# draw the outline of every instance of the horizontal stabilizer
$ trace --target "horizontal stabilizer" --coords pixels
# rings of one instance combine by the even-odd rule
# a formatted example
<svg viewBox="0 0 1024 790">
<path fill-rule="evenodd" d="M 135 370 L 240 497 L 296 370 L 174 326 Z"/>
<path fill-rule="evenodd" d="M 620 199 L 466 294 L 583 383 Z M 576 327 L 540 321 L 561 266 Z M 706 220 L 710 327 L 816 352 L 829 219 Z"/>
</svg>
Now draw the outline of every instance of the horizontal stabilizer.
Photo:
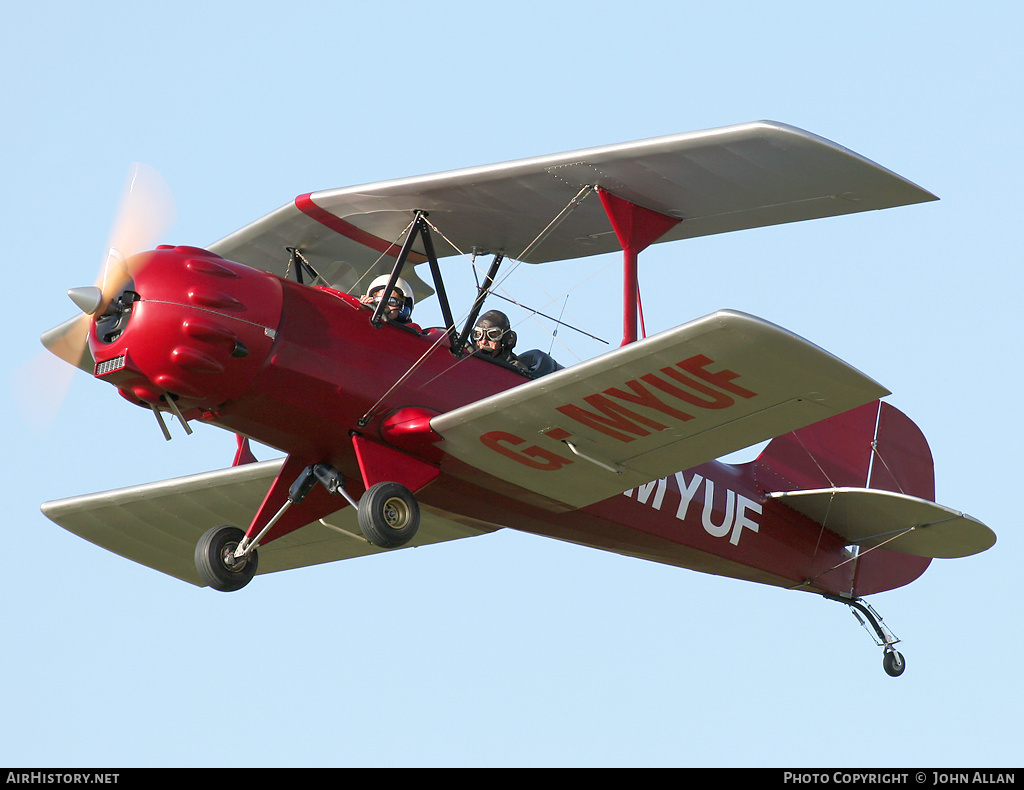
<svg viewBox="0 0 1024 790">
<path fill-rule="evenodd" d="M 105 549 L 189 583 L 203 586 L 194 566 L 194 552 L 197 541 L 211 527 L 227 524 L 246 529 L 283 463 L 278 459 L 116 490 L 48 502 L 40 507 L 45 515 L 65 529 Z M 267 573 L 382 552 L 364 539 L 356 522 L 356 512 L 339 496 L 339 505 L 342 509 L 321 521 L 310 524 L 259 548 L 259 574 Z M 426 545 L 484 533 L 434 515 L 421 508 L 421 526 L 410 546 Z"/>
<path fill-rule="evenodd" d="M 856 488 L 832 488 L 773 493 L 768 495 L 805 515 L 861 548 L 881 547 L 887 550 L 923 557 L 940 558 L 956 558 L 969 556 L 986 550 L 995 544 L 996 536 L 990 528 L 967 514 L 915 497 L 882 490 Z"/>
<path fill-rule="evenodd" d="M 801 337 L 761 319 L 734 311 L 720 311 L 431 419 L 431 426 L 444 440 L 440 449 L 475 469 L 495 478 L 541 496 L 533 502 L 556 511 L 583 507 L 648 482 L 810 424 L 869 402 L 888 393 L 878 383 Z"/>
</svg>

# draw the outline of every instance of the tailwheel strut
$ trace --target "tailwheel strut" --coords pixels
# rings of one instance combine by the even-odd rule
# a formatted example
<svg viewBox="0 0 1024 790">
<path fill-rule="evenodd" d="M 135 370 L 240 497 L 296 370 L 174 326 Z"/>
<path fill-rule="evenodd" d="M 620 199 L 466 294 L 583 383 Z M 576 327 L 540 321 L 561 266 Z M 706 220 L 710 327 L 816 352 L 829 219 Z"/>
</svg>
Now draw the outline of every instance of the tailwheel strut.
<svg viewBox="0 0 1024 790">
<path fill-rule="evenodd" d="M 820 593 L 823 597 L 849 606 L 856 619 L 871 633 L 877 645 L 883 648 L 883 669 L 889 676 L 896 677 L 902 675 L 906 667 L 906 663 L 902 654 L 895 650 L 895 645 L 900 641 L 884 623 L 881 617 L 872 607 L 860 598 L 846 598 L 830 594 Z"/>
</svg>

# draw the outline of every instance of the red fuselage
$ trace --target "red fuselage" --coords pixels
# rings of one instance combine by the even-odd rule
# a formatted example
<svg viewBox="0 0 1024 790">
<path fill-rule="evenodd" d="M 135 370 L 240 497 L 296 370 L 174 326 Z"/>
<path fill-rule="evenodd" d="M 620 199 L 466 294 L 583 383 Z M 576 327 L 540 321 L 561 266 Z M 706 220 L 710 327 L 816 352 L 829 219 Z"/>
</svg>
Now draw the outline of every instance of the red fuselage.
<svg viewBox="0 0 1024 790">
<path fill-rule="evenodd" d="M 364 478 L 353 444 L 353 435 L 441 473 L 415 494 L 422 506 L 465 524 L 510 528 L 719 575 L 834 594 L 866 594 L 906 584 L 925 570 L 928 561 L 909 562 L 882 550 L 855 561 L 840 537 L 766 496 L 766 492 L 795 488 L 756 461 L 738 466 L 714 461 L 576 511 L 555 512 L 539 506 L 519 488 L 473 469 L 444 453 L 444 443 L 419 430 L 407 440 L 389 421 L 394 415 L 436 415 L 529 381 L 519 373 L 477 357 L 452 355 L 445 334 L 438 330 L 421 334 L 396 325 L 372 326 L 370 310 L 345 293 L 294 283 L 191 247 L 156 249 L 130 288 L 139 295 L 121 332 L 107 342 L 93 334 L 90 342 L 99 377 L 110 381 L 133 403 L 166 411 L 170 397 L 185 418 L 207 422 L 279 449 L 299 464 L 329 463 L 343 474 L 354 497 L 362 491 Z"/>
</svg>

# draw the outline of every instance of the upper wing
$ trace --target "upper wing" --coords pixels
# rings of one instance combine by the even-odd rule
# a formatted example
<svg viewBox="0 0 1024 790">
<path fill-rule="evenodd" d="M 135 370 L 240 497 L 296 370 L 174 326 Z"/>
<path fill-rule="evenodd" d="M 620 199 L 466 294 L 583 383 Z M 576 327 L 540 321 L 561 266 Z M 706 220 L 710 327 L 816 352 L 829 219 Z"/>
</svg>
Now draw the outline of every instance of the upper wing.
<svg viewBox="0 0 1024 790">
<path fill-rule="evenodd" d="M 881 547 L 891 551 L 931 558 L 954 558 L 970 556 L 988 549 L 997 541 L 994 532 L 981 522 L 968 515 L 923 499 L 889 491 L 857 488 L 834 488 L 773 493 L 769 495 L 835 532 L 852 543 L 864 548 Z"/>
<path fill-rule="evenodd" d="M 41 511 L 58 525 L 110 551 L 190 583 L 203 586 L 194 566 L 194 548 L 201 535 L 211 527 L 228 523 L 245 529 L 282 465 L 279 459 L 111 491 L 44 503 Z M 353 508 L 346 507 L 320 522 L 311 523 L 258 549 L 260 574 L 382 552 L 361 536 Z M 410 546 L 430 544 L 484 533 L 421 510 L 421 525 Z"/>
<path fill-rule="evenodd" d="M 598 186 L 636 204 L 684 220 L 660 240 L 666 241 L 929 201 L 935 196 L 874 163 L 827 140 L 791 126 L 764 121 L 421 176 L 307 194 L 209 247 L 212 251 L 245 264 L 284 275 L 288 259 L 285 247 L 297 247 L 335 287 L 346 291 L 368 267 L 389 268 L 414 211 L 422 208 L 446 239 L 434 239 L 438 257 L 473 251 L 498 252 L 534 264 L 619 250 L 618 243 L 599 200 L 583 200 L 552 225 L 584 186 Z"/>
<path fill-rule="evenodd" d="M 554 509 L 585 506 L 634 487 L 853 408 L 888 394 L 883 387 L 817 346 L 777 326 L 740 312 L 721 311 L 431 419 L 431 428 L 444 438 L 443 450 L 468 465 L 545 498 L 539 502 Z"/>
</svg>

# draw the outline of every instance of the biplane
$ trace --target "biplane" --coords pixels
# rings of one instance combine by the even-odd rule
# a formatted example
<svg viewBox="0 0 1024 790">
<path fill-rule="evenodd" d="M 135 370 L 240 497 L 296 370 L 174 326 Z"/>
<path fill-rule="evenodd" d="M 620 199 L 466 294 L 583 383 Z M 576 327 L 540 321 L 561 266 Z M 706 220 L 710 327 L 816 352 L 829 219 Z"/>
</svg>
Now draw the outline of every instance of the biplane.
<svg viewBox="0 0 1024 790">
<path fill-rule="evenodd" d="M 933 463 L 927 442 L 914 422 L 882 398 L 891 393 L 877 382 L 800 336 L 749 314 L 725 309 L 650 336 L 638 336 L 638 258 L 651 244 L 931 201 L 936 196 L 858 154 L 803 130 L 773 122 L 758 122 L 447 172 L 306 194 L 206 248 L 165 245 L 139 251 L 112 247 L 100 283 L 68 292 L 83 313 L 43 335 L 44 346 L 151 412 L 164 436 L 204 423 L 235 433 L 238 449 L 230 468 L 46 503 L 41 510 L 58 525 L 106 549 L 194 585 L 235 592 L 261 574 L 478 535 L 508 528 L 702 572 L 814 593 L 849 605 L 883 650 L 884 669 L 895 677 L 906 667 L 895 637 L 863 597 L 908 584 L 923 574 L 933 558 L 968 557 L 995 544 L 993 531 L 969 515 L 935 503 Z M 540 349 L 522 352 L 516 367 L 474 353 L 469 336 L 504 263 L 540 264 L 611 252 L 622 253 L 622 342 L 611 351 L 565 367 Z M 369 277 L 410 284 L 417 300 L 436 297 L 444 325 L 425 329 L 386 320 L 383 303 L 371 308 L 358 298 Z M 483 261 L 474 302 L 454 310 L 444 289 L 441 260 L 470 255 Z M 756 460 L 734 465 L 716 459 L 767 440 Z M 258 462 L 250 442 L 277 449 L 284 457 Z"/>
</svg>

